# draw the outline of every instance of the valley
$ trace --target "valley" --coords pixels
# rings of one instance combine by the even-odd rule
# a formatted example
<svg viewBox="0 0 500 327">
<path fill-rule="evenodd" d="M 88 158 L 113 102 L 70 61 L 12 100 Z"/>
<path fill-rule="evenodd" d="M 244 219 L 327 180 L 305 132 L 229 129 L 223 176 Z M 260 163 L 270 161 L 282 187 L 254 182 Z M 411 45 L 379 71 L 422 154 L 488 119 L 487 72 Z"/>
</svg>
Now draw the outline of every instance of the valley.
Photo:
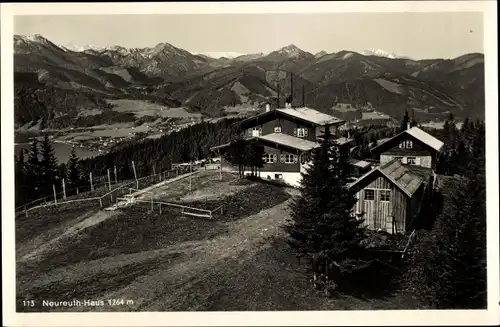
<svg viewBox="0 0 500 327">
<path fill-rule="evenodd" d="M 40 35 L 28 36 L 15 35 L 14 39 L 15 101 L 15 126 L 17 132 L 58 130 L 64 134 L 60 141 L 81 141 L 100 138 L 126 138 L 139 134 L 151 137 L 194 121 L 217 119 L 229 116 L 243 116 L 261 112 L 268 102 L 272 108 L 284 105 L 286 99 L 296 106 L 308 106 L 330 114 L 337 113 L 338 104 L 348 104 L 357 110 L 355 121 L 381 116 L 387 120 L 399 120 L 407 109 L 420 123 L 443 122 L 451 112 L 456 118 L 484 118 L 484 55 L 476 53 L 469 54 L 453 59 L 413 60 L 371 50 L 360 53 L 345 50 L 334 53 L 322 52 L 314 55 L 291 44 L 268 54 L 243 55 L 232 58 L 214 58 L 201 54 L 194 54 L 164 42 L 150 48 L 130 49 L 118 46 L 72 50 L 57 45 Z"/>
</svg>

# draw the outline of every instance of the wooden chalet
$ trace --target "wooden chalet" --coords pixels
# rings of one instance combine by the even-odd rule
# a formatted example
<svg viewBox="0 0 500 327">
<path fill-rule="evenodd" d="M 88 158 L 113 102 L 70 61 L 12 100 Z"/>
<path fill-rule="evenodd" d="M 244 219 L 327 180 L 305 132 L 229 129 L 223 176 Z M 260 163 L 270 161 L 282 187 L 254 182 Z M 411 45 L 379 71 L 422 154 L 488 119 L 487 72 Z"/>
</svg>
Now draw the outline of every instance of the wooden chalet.
<svg viewBox="0 0 500 327">
<path fill-rule="evenodd" d="M 364 219 L 364 225 L 369 229 L 379 231 L 385 231 L 392 234 L 405 232 L 407 228 L 414 218 L 424 197 L 426 181 L 424 176 L 413 171 L 409 167 L 404 165 L 397 159 L 393 159 L 366 173 L 348 186 L 356 192 L 356 197 L 358 200 L 355 206 L 355 213 L 357 217 Z"/>
<path fill-rule="evenodd" d="M 433 185 L 437 160 L 443 148 L 444 143 L 417 127 L 413 127 L 404 131 L 373 148 L 372 151 L 379 154 L 379 165 L 349 185 L 355 190 L 358 201 L 355 207 L 355 214 L 364 218 L 368 229 L 385 231 L 391 233 L 404 233 L 409 225 L 418 214 L 425 194 L 432 194 Z"/>
<path fill-rule="evenodd" d="M 285 108 L 271 109 L 267 107 L 265 112 L 246 119 L 238 123 L 242 131 L 241 137 L 246 140 L 258 140 L 260 144 L 264 146 L 264 165 L 259 171 L 260 178 L 281 180 L 290 185 L 295 186 L 300 186 L 301 173 L 309 164 L 312 150 L 319 146 L 318 138 L 323 136 L 327 127 L 332 136 L 337 142 L 340 152 L 348 154 L 354 140 L 349 138 L 342 138 L 338 127 L 346 122 L 332 116 L 307 107 L 292 108 L 290 104 L 286 104 Z M 211 148 L 220 151 L 229 144 Z M 245 175 L 251 172 L 245 170 Z"/>
<path fill-rule="evenodd" d="M 398 159 L 404 164 L 419 166 L 436 170 L 437 159 L 439 156 L 444 146 L 444 143 L 417 127 L 412 127 L 402 132 L 379 145 L 373 148 L 372 152 L 379 154 L 380 164 L 384 164 L 394 159 Z"/>
</svg>

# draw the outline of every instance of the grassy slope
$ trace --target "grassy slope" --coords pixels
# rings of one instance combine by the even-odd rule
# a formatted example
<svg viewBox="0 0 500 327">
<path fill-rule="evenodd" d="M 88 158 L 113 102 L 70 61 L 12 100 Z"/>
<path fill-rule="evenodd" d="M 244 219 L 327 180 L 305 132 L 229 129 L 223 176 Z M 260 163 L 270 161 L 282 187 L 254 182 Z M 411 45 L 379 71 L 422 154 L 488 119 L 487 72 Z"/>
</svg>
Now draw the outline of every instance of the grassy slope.
<svg viewBox="0 0 500 327">
<path fill-rule="evenodd" d="M 288 204 L 295 191 L 275 186 L 246 181 L 242 182 L 225 173 L 222 181 L 218 181 L 218 174 L 203 172 L 193 180 L 193 192 L 189 194 L 185 183 L 172 184 L 154 194 L 157 198 L 189 204 L 209 209 L 223 202 L 225 206 L 225 212 L 216 216 L 213 221 L 182 217 L 177 209 L 164 209 L 161 216 L 157 210 L 151 213 L 146 204 L 119 210 L 95 225 L 63 238 L 47 252 L 39 254 L 36 260 L 18 261 L 17 288 L 18 301 L 25 298 L 61 300 L 74 299 L 97 299 L 119 298 L 135 300 L 133 305 L 115 306 L 59 308 L 50 309 L 38 307 L 34 310 L 93 311 L 231 310 L 366 309 L 407 308 L 416 305 L 407 295 L 392 296 L 385 299 L 362 299 L 344 296 L 329 300 L 312 290 L 309 277 L 285 243 L 281 228 L 287 217 Z"/>
</svg>

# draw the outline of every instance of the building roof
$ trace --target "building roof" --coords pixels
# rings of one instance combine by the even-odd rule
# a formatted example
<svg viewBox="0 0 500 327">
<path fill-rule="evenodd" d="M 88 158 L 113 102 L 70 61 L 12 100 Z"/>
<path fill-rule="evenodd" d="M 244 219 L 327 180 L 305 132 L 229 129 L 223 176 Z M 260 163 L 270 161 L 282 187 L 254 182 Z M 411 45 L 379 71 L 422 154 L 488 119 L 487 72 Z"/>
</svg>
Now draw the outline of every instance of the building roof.
<svg viewBox="0 0 500 327">
<path fill-rule="evenodd" d="M 429 146 L 433 148 L 437 151 L 441 151 L 441 150 L 444 145 L 444 143 L 426 132 L 417 127 L 413 127 L 409 129 L 404 131 L 417 139 L 418 139 Z"/>
<path fill-rule="evenodd" d="M 281 133 L 272 133 L 264 135 L 255 137 L 255 139 L 259 139 L 272 142 L 277 144 L 282 145 L 293 148 L 303 151 L 308 151 L 320 146 L 319 143 L 292 136 L 287 134 Z"/>
<path fill-rule="evenodd" d="M 352 187 L 367 177 L 376 172 L 380 172 L 393 184 L 397 187 L 408 196 L 410 197 L 416 192 L 423 182 L 422 178 L 413 173 L 411 170 L 401 164 L 401 163 L 398 159 L 394 159 L 380 166 L 375 168 L 369 172 L 365 174 L 357 180 L 349 185 L 349 187 Z"/>
<path fill-rule="evenodd" d="M 290 116 L 296 117 L 303 120 L 308 121 L 317 125 L 323 125 L 341 123 L 345 122 L 345 121 L 335 117 L 307 107 L 303 107 L 299 108 L 288 108 L 276 109 L 276 111 L 283 113 Z"/>
<path fill-rule="evenodd" d="M 424 144 L 430 147 L 439 152 L 443 149 L 444 143 L 428 133 L 419 128 L 416 126 L 402 132 L 391 138 L 386 140 L 372 149 L 372 151 L 386 146 L 392 144 L 392 141 L 400 137 L 405 134 L 407 134 L 418 140 Z"/>
<path fill-rule="evenodd" d="M 363 160 L 354 159 L 350 159 L 348 162 L 349 164 L 363 169 L 368 167 L 371 166 L 371 163 Z"/>
<path fill-rule="evenodd" d="M 355 140 L 351 138 L 341 137 L 342 138 L 338 138 L 334 140 L 339 146 L 340 146 L 350 143 L 354 141 Z"/>
</svg>

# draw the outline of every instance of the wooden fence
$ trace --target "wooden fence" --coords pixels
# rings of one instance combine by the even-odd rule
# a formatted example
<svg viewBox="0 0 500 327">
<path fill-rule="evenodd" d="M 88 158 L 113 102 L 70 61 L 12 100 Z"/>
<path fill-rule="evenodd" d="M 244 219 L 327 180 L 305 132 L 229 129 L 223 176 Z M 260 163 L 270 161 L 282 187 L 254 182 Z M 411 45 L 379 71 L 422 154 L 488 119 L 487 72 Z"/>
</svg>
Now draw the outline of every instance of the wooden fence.
<svg viewBox="0 0 500 327">
<path fill-rule="evenodd" d="M 137 187 L 145 188 L 168 179 L 174 178 L 183 173 L 185 169 L 172 169 L 167 171 L 147 176 L 123 183 L 119 186 L 109 191 L 111 183 L 101 184 L 105 186 L 97 191 L 95 189 L 88 194 L 81 193 L 70 200 L 63 198 L 63 201 L 57 201 L 57 192 L 53 198 L 52 196 L 53 201 L 47 201 L 50 197 L 45 197 L 16 208 L 16 212 L 21 212 L 28 216 L 28 213 L 37 209 L 73 203 L 89 201 L 99 201 L 99 203 L 101 208 L 114 202 L 117 203 L 119 195 L 123 195 L 134 185 Z M 88 197 L 78 198 L 86 195 L 90 196 Z M 105 192 L 106 188 L 108 188 L 109 192 Z M 96 193 L 100 195 L 95 196 Z"/>
<path fill-rule="evenodd" d="M 179 204 L 159 201 L 154 201 L 151 196 L 151 200 L 140 200 L 134 199 L 133 202 L 146 203 L 150 204 L 151 211 L 154 211 L 154 208 L 157 207 L 161 216 L 162 212 L 162 207 L 172 207 L 180 209 L 182 216 L 192 216 L 196 217 L 213 219 L 215 214 L 219 212 L 223 215 L 223 205 L 220 206 L 212 210 L 197 208 Z M 128 202 L 131 198 L 119 198 L 118 201 L 126 201 Z"/>
</svg>

